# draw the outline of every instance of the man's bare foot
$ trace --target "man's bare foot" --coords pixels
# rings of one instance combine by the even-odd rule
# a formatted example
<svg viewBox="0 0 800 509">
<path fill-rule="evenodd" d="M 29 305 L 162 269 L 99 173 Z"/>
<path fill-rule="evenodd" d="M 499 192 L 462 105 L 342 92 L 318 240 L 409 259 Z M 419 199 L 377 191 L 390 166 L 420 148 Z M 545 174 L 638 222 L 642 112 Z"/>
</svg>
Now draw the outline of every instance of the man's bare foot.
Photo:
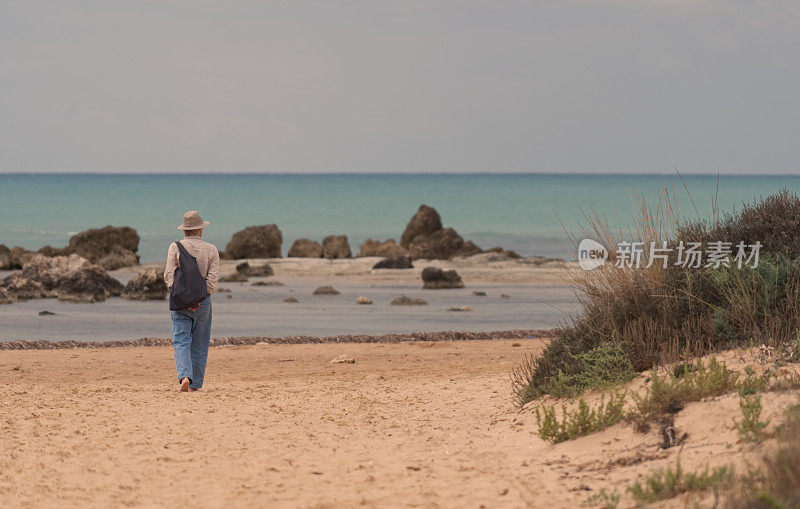
<svg viewBox="0 0 800 509">
<path fill-rule="evenodd" d="M 189 390 L 190 381 L 189 378 L 183 378 L 181 382 L 180 388 L 180 392 L 188 392 Z"/>
</svg>

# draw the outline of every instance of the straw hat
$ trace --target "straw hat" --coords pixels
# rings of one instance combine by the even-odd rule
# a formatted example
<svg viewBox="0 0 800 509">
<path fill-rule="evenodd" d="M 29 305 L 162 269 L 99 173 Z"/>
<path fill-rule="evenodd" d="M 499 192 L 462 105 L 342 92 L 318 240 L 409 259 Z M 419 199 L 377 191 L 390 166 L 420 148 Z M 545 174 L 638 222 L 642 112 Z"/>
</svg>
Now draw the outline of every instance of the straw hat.
<svg viewBox="0 0 800 509">
<path fill-rule="evenodd" d="M 197 211 L 189 211 L 184 214 L 183 223 L 176 228 L 182 230 L 191 230 L 202 229 L 209 226 L 210 222 L 203 220 Z"/>
</svg>

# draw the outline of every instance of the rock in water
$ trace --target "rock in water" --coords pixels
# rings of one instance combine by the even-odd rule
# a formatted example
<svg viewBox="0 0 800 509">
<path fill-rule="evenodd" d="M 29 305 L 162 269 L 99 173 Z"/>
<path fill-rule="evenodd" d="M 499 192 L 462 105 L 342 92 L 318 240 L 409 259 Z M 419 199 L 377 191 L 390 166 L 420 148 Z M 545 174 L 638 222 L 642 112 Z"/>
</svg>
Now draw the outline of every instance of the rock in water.
<svg viewBox="0 0 800 509">
<path fill-rule="evenodd" d="M 247 262 L 242 262 L 236 266 L 236 271 L 246 277 L 269 277 L 274 275 L 274 271 L 270 265 L 265 263 L 261 265 L 252 266 Z"/>
<path fill-rule="evenodd" d="M 348 363 L 350 364 L 355 363 L 355 359 L 353 357 L 346 354 L 341 354 L 330 361 L 330 363 Z"/>
<path fill-rule="evenodd" d="M 326 286 L 321 286 L 314 290 L 313 295 L 337 295 L 341 293 L 330 285 L 324 285 Z"/>
<path fill-rule="evenodd" d="M 25 265 L 20 273 L 13 274 L 4 279 L 0 285 L 9 293 L 19 300 L 56 297 L 60 300 L 74 302 L 100 302 L 111 296 L 119 296 L 123 289 L 123 285 L 107 273 L 105 269 L 73 253 L 70 257 L 60 256 L 50 258 L 38 255 Z"/>
<path fill-rule="evenodd" d="M 302 238 L 294 241 L 288 253 L 287 257 L 314 258 L 322 258 L 323 254 L 323 247 L 319 242 L 304 238 Z"/>
<path fill-rule="evenodd" d="M 445 271 L 439 268 L 431 267 L 427 267 L 422 271 L 423 289 L 438 289 L 459 288 L 463 288 L 464 284 L 459 274 L 454 270 L 449 270 Z"/>
<path fill-rule="evenodd" d="M 258 258 L 281 258 L 282 233 L 274 223 L 270 225 L 256 226 L 251 226 L 233 234 L 231 241 L 227 245 L 225 251 L 226 258 L 231 259 Z"/>
<path fill-rule="evenodd" d="M 393 257 L 389 258 L 385 258 L 373 265 L 372 269 L 406 269 L 413 268 L 413 264 L 411 258 L 406 255 L 400 255 Z"/>
<path fill-rule="evenodd" d="M 427 305 L 428 302 L 422 299 L 418 298 L 410 298 L 402 294 L 400 297 L 394 299 L 390 304 L 395 306 L 412 305 Z"/>
<path fill-rule="evenodd" d="M 69 245 L 65 249 L 71 254 L 76 254 L 93 263 L 98 263 L 113 254 L 114 256 L 104 261 L 110 266 L 115 267 L 120 263 L 130 263 L 130 265 L 138 265 L 137 251 L 140 238 L 136 230 L 128 226 L 116 227 L 110 225 L 102 228 L 86 230 L 77 234 L 70 238 Z"/>
<path fill-rule="evenodd" d="M 299 302 L 299 300 L 293 297 L 288 297 L 284 299 L 283 302 L 290 303 L 295 303 Z"/>
<path fill-rule="evenodd" d="M 472 295 L 477 296 L 485 296 L 487 295 L 486 292 L 482 291 L 479 291 L 477 290 L 472 292 Z"/>
<path fill-rule="evenodd" d="M 13 256 L 11 251 L 5 244 L 0 244 L 0 270 L 11 270 L 13 267 Z"/>
<path fill-rule="evenodd" d="M 368 239 L 361 244 L 358 257 L 377 256 L 389 258 L 407 254 L 407 250 L 403 247 L 396 243 L 394 239 L 389 239 L 382 242 L 378 240 Z"/>
<path fill-rule="evenodd" d="M 54 316 L 56 313 L 46 310 L 43 310 L 38 313 L 39 316 Z"/>
<path fill-rule="evenodd" d="M 251 283 L 251 286 L 285 286 L 284 282 L 278 281 L 258 281 Z"/>
<path fill-rule="evenodd" d="M 413 240 L 419 236 L 426 236 L 438 231 L 443 228 L 440 216 L 437 211 L 433 208 L 423 204 L 411 219 L 407 225 L 400 239 L 400 245 L 405 248 L 409 248 Z"/>
<path fill-rule="evenodd" d="M 466 243 L 462 237 L 452 228 L 445 228 L 429 235 L 417 236 L 409 247 L 409 253 L 412 259 L 416 260 L 421 259 L 447 259 L 457 256 L 465 256 L 481 251 L 471 242 Z"/>
<path fill-rule="evenodd" d="M 370 305 L 374 302 L 372 300 L 364 296 L 360 296 L 357 300 L 357 304 L 366 305 Z"/>
<path fill-rule="evenodd" d="M 324 258 L 333 259 L 344 259 L 351 258 L 352 255 L 347 236 L 345 235 L 331 235 L 324 238 L 322 244 Z"/>
<path fill-rule="evenodd" d="M 157 269 L 148 269 L 137 274 L 124 288 L 121 295 L 122 299 L 135 300 L 164 300 L 169 292 L 166 284 L 163 279 L 163 275 L 159 273 Z"/>
</svg>

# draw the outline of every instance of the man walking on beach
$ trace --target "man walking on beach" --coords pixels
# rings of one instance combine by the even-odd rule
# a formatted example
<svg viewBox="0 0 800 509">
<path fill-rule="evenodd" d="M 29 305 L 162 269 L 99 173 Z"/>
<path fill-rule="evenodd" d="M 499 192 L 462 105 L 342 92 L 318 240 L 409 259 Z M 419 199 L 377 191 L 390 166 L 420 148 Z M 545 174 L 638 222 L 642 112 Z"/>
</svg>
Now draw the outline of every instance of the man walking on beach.
<svg viewBox="0 0 800 509">
<path fill-rule="evenodd" d="M 176 227 L 184 232 L 185 237 L 180 243 L 191 256 L 195 258 L 201 275 L 205 278 L 208 294 L 204 300 L 195 306 L 181 311 L 171 311 L 174 357 L 181 392 L 196 391 L 202 388 L 209 346 L 212 316 L 210 297 L 214 290 L 219 278 L 219 252 L 215 246 L 202 240 L 203 229 L 209 225 L 210 221 L 204 221 L 197 211 L 188 211 L 184 216 L 182 224 Z M 174 283 L 175 272 L 180 264 L 178 243 L 172 243 L 169 248 L 164 278 L 167 285 L 171 290 Z"/>
</svg>

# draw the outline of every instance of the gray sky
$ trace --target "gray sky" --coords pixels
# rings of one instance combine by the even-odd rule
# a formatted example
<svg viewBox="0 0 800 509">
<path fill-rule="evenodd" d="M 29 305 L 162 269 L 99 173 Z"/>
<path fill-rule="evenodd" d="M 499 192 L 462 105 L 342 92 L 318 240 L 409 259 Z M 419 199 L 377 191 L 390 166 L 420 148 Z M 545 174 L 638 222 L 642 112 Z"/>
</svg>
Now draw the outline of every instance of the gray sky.
<svg viewBox="0 0 800 509">
<path fill-rule="evenodd" d="M 800 172 L 800 6 L 797 1 L 457 1 L 202 1 L 83 1 L 53 2 L 0 0 L 0 172 L 52 171 L 127 172 L 672 172 L 775 173 Z"/>
</svg>

